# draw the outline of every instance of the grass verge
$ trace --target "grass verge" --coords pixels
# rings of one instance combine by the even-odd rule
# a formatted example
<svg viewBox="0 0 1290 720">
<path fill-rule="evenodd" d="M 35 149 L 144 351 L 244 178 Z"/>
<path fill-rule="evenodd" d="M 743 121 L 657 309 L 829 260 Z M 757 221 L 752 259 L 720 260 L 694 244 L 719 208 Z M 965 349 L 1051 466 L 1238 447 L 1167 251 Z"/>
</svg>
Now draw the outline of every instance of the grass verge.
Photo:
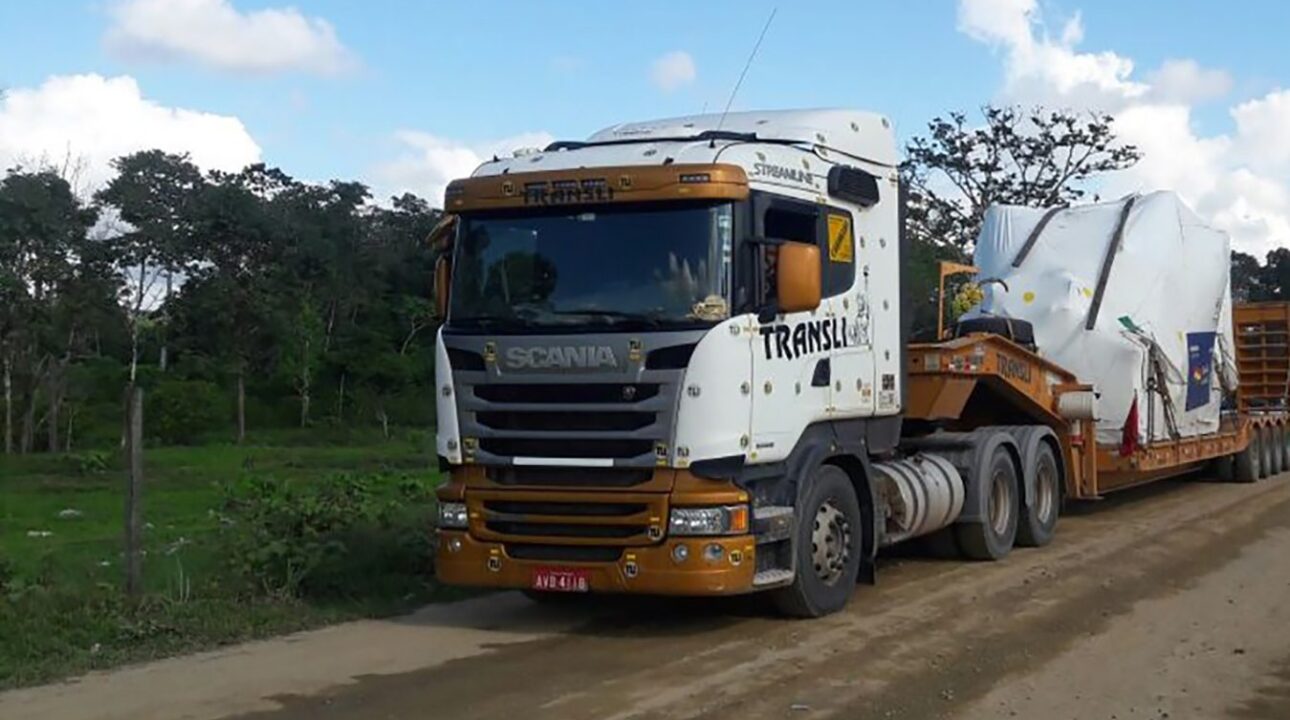
<svg viewBox="0 0 1290 720">
<path fill-rule="evenodd" d="M 437 475 L 422 434 L 400 439 L 353 438 L 350 445 L 317 445 L 298 437 L 273 437 L 274 445 L 156 448 L 146 453 L 144 596 L 128 601 L 122 594 L 122 532 L 124 475 L 119 457 L 110 453 L 0 458 L 0 689 L 40 683 L 84 672 L 352 619 L 397 614 L 428 602 L 461 596 L 435 583 L 430 572 L 429 536 Z"/>
</svg>

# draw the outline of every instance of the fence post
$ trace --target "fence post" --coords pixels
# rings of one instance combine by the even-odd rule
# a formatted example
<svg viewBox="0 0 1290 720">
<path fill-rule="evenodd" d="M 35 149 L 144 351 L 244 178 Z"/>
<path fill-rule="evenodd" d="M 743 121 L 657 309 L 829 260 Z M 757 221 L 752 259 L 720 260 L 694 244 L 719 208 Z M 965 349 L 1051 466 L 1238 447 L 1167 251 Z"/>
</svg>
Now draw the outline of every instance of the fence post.
<svg viewBox="0 0 1290 720">
<path fill-rule="evenodd" d="M 142 589 L 142 498 L 144 474 L 143 469 L 143 389 L 132 383 L 127 389 L 126 404 L 126 453 L 127 479 L 125 513 L 125 589 L 128 596 L 134 597 L 140 594 Z"/>
</svg>

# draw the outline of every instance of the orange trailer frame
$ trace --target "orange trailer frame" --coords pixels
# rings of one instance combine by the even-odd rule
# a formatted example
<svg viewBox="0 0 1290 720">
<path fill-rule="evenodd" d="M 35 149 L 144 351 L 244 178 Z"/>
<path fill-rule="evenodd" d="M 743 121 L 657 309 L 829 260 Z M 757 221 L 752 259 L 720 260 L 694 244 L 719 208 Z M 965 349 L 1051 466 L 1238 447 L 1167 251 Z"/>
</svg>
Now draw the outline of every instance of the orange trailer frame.
<svg viewBox="0 0 1290 720">
<path fill-rule="evenodd" d="M 1096 499 L 1109 492 L 1199 470 L 1212 461 L 1233 456 L 1247 448 L 1256 432 L 1275 433 L 1269 437 L 1283 437 L 1290 429 L 1290 416 L 1285 412 L 1288 382 L 1273 383 L 1270 378 L 1285 370 L 1290 379 L 1290 355 L 1286 354 L 1290 317 L 1290 303 L 1262 303 L 1255 306 L 1237 306 L 1234 312 L 1238 341 L 1235 359 L 1240 370 L 1257 367 L 1260 371 L 1244 392 L 1238 390 L 1238 411 L 1225 411 L 1217 433 L 1143 444 L 1127 454 L 1120 447 L 1096 444 L 1096 420 L 1065 418 L 1058 410 L 1062 394 L 1094 390 L 1067 370 L 1004 337 L 987 333 L 973 334 L 942 342 L 910 345 L 907 350 L 908 384 L 905 417 L 912 420 L 924 420 L 949 429 L 970 429 L 984 425 L 1041 424 L 1051 427 L 1063 445 L 1067 498 Z"/>
</svg>

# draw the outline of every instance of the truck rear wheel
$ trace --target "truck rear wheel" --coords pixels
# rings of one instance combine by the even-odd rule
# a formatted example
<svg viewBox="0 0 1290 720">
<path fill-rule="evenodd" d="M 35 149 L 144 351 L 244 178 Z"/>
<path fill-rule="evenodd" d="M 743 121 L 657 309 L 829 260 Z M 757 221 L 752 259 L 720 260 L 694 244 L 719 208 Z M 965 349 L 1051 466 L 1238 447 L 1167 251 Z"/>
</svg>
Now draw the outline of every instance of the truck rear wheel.
<svg viewBox="0 0 1290 720">
<path fill-rule="evenodd" d="M 1243 450 L 1235 455 L 1233 480 L 1238 483 L 1253 483 L 1263 476 L 1262 463 L 1263 452 L 1262 447 L 1262 434 L 1255 428 L 1250 433 L 1249 442 Z"/>
<path fill-rule="evenodd" d="M 978 560 L 1000 560 L 1009 553 L 1017 537 L 1018 522 L 1019 492 L 1018 472 L 1011 455 L 1005 447 L 996 447 L 991 457 L 987 477 L 988 487 L 984 488 L 983 517 L 981 522 L 967 522 L 955 526 L 956 537 L 960 548 L 967 557 Z"/>
<path fill-rule="evenodd" d="M 774 591 L 772 598 L 779 610 L 789 616 L 805 618 L 820 617 L 837 611 L 844 607 L 855 590 L 861 558 L 863 525 L 855 489 L 846 473 L 836 466 L 823 465 L 814 472 L 800 508 L 799 520 L 794 534 L 795 574 L 792 584 Z"/>
<path fill-rule="evenodd" d="M 1055 454 L 1048 442 L 1040 442 L 1034 456 L 1034 496 L 1028 505 L 1023 502 L 1020 506 L 1020 518 L 1017 530 L 1016 544 L 1028 547 L 1043 547 L 1052 541 L 1060 512 L 1062 493 L 1062 480 Z"/>
</svg>

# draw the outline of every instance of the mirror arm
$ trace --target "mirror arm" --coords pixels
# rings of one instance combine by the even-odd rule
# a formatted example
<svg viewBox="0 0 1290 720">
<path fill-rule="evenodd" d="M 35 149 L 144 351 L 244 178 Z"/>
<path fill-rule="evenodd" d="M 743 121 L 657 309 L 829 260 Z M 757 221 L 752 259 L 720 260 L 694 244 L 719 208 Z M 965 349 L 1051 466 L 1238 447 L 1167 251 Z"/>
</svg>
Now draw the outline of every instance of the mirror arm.
<svg viewBox="0 0 1290 720">
<path fill-rule="evenodd" d="M 768 324 L 774 322 L 780 313 L 778 302 L 774 299 L 770 299 L 758 312 L 757 319 L 760 324 Z"/>
</svg>

